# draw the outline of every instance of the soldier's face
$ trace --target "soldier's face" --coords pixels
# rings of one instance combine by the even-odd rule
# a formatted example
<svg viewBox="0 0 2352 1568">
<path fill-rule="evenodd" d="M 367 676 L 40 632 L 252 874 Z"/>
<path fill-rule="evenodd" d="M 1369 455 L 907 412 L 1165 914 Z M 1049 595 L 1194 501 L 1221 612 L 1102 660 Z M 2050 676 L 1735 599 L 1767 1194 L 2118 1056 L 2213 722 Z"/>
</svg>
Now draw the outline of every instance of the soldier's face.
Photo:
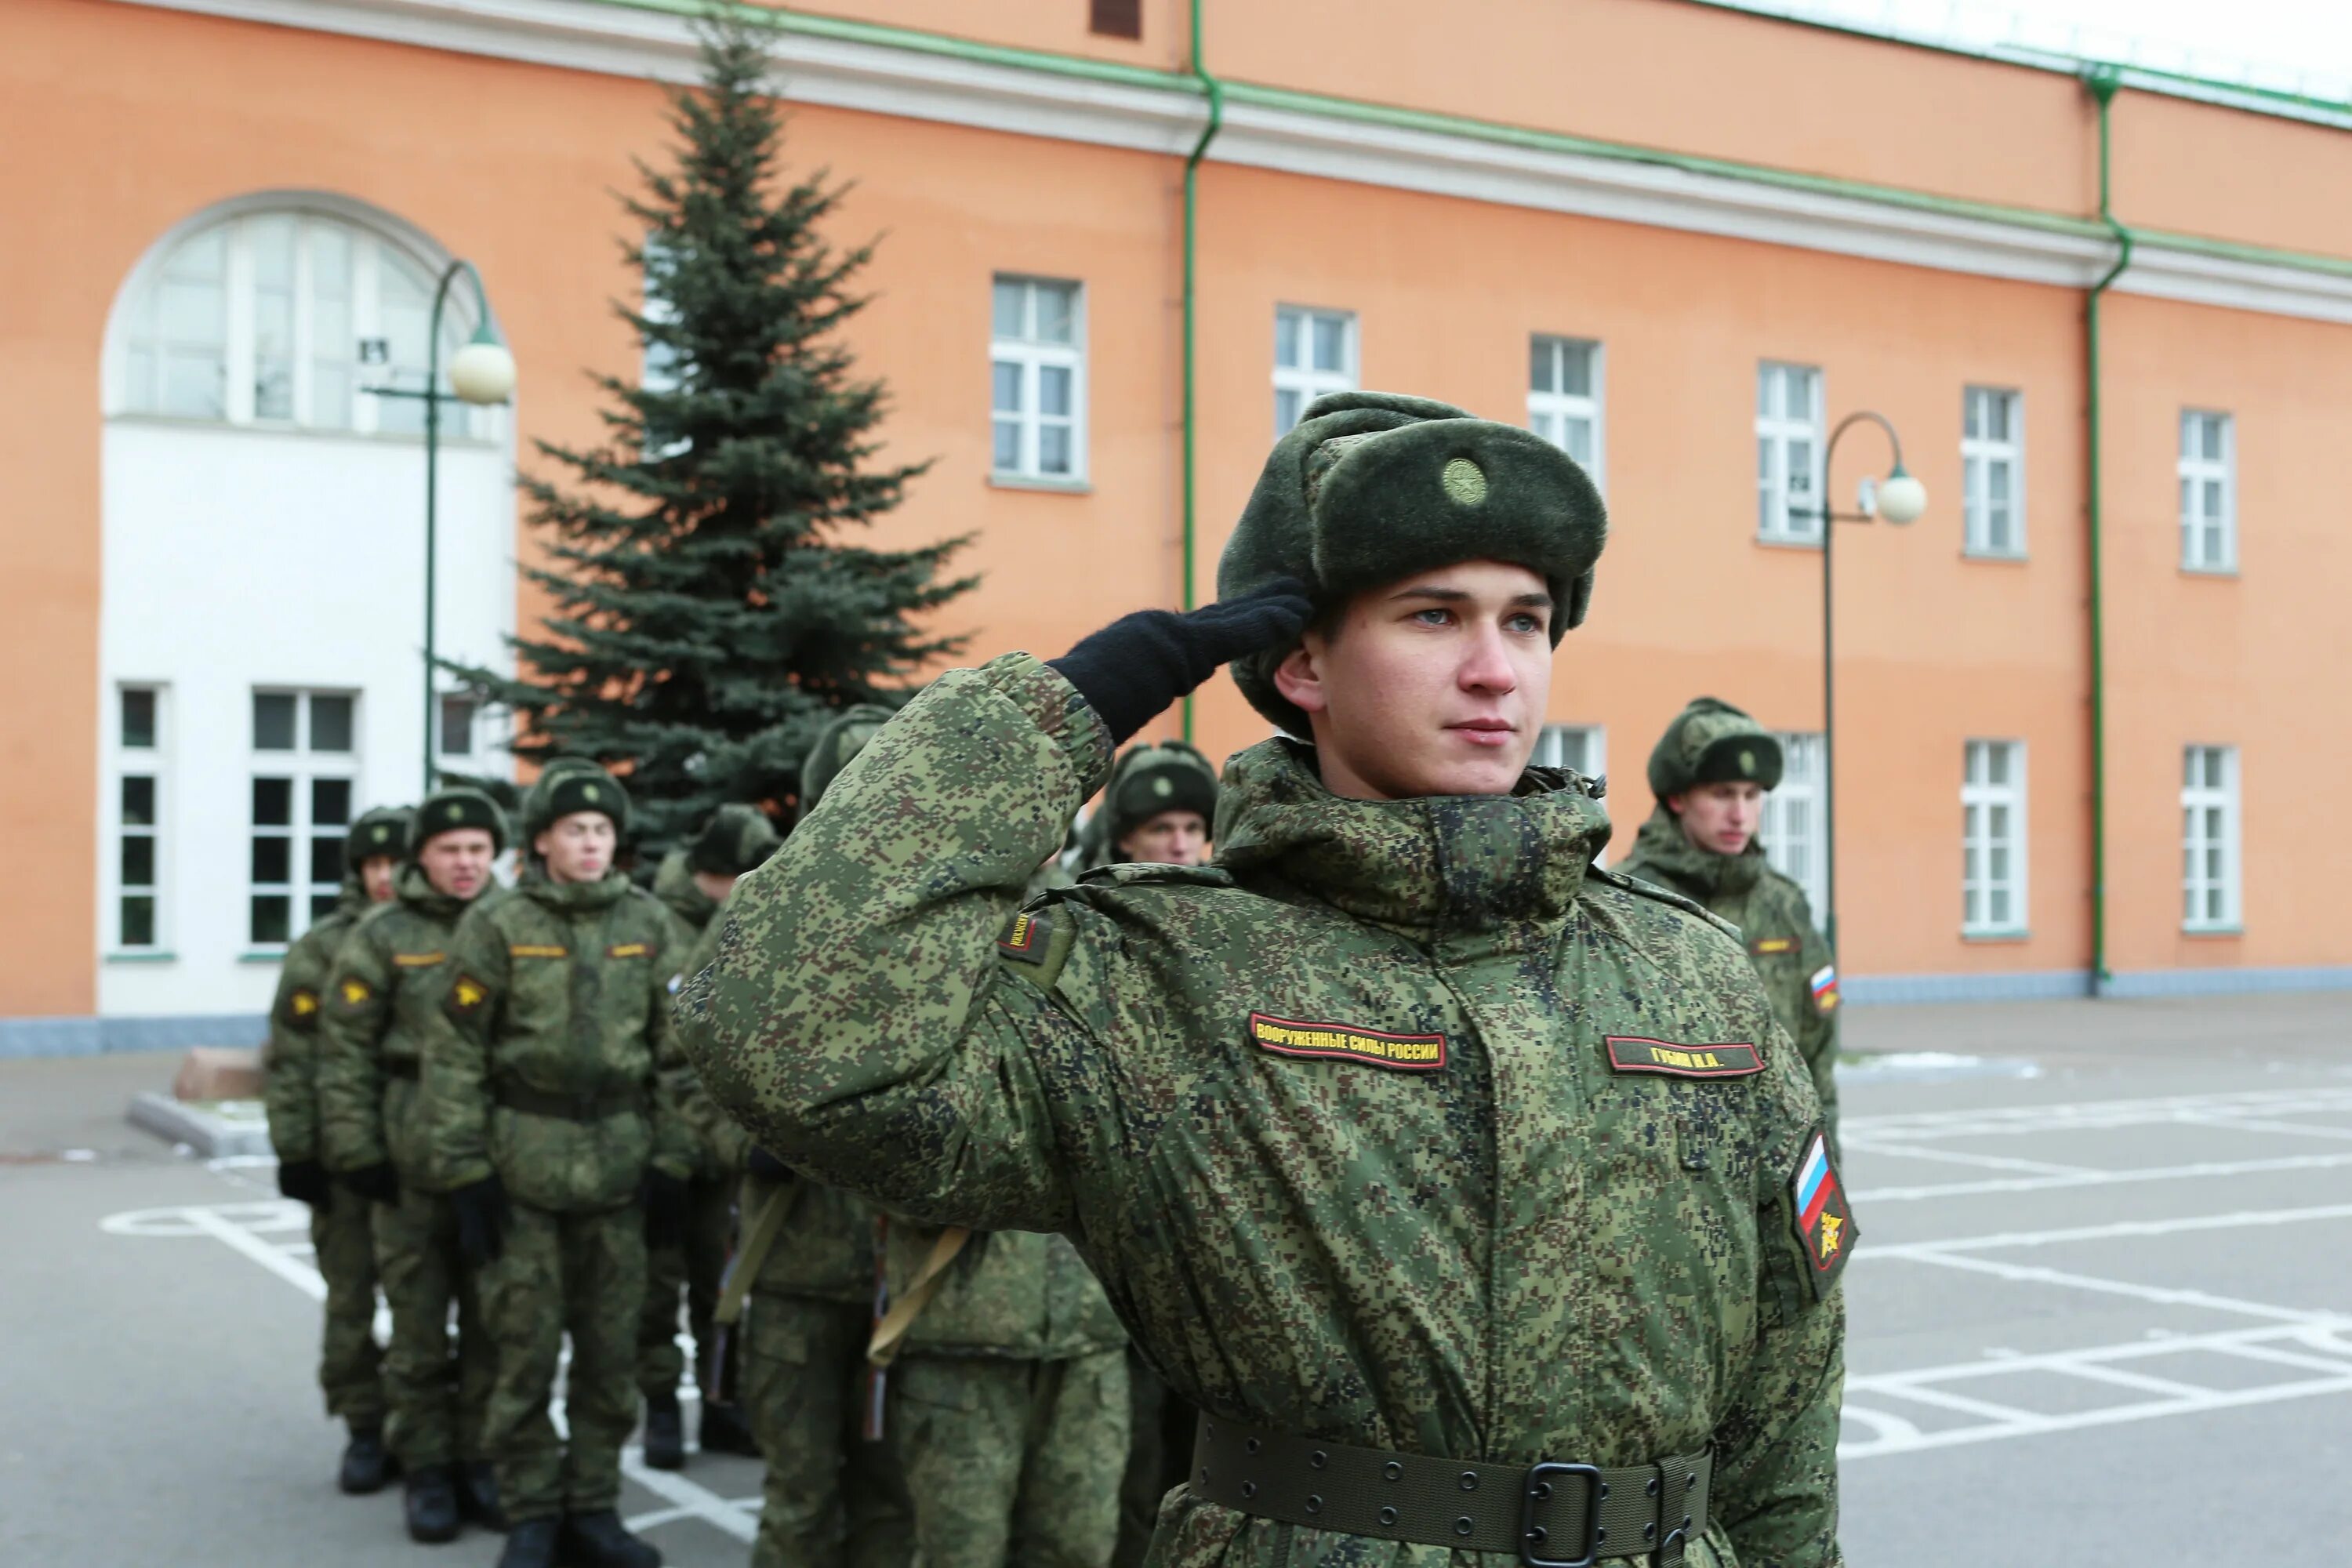
<svg viewBox="0 0 2352 1568">
<path fill-rule="evenodd" d="M 1471 562 L 1425 572 L 1355 595 L 1334 627 L 1311 630 L 1275 673 L 1277 689 L 1310 717 L 1325 785 L 1342 796 L 1370 799 L 1508 793 L 1532 754 L 1548 700 L 1552 652 L 1549 630 L 1555 606 L 1541 577 L 1527 567 L 1494 562 Z"/>
<path fill-rule="evenodd" d="M 1121 859 L 1130 863 L 1151 863 L 1195 867 L 1206 860 L 1209 826 L 1197 812 L 1172 810 L 1157 814 L 1118 841 L 1118 847 Z"/>
<path fill-rule="evenodd" d="M 393 856 L 371 856 L 361 862 L 359 871 L 365 895 L 371 902 L 380 903 L 389 900 L 394 895 L 397 860 Z"/>
<path fill-rule="evenodd" d="M 478 828 L 458 828 L 437 833 L 424 841 L 417 853 L 417 862 L 433 889 L 445 895 L 468 900 L 487 887 L 496 849 L 490 832 Z"/>
<path fill-rule="evenodd" d="M 1759 829 L 1764 791 L 1751 780 L 1705 784 L 1668 799 L 1669 807 L 1676 812 L 1685 835 L 1696 847 L 1722 855 L 1741 855 Z"/>
<path fill-rule="evenodd" d="M 586 883 L 602 879 L 613 864 L 617 837 L 615 824 L 600 811 L 574 812 L 558 819 L 536 837 L 533 847 L 545 865 L 551 879 L 559 883 Z"/>
</svg>

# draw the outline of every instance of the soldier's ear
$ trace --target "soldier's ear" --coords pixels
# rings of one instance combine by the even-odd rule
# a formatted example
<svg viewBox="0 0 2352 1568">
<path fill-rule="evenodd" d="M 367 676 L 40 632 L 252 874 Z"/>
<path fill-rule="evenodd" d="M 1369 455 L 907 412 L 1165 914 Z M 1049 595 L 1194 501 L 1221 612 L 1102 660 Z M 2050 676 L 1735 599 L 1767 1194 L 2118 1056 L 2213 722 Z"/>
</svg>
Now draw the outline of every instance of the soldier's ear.
<svg viewBox="0 0 2352 1568">
<path fill-rule="evenodd" d="M 1330 701 L 1324 687 L 1322 658 L 1326 639 L 1312 630 L 1274 668 L 1273 683 L 1282 698 L 1308 716 L 1328 710 Z"/>
</svg>

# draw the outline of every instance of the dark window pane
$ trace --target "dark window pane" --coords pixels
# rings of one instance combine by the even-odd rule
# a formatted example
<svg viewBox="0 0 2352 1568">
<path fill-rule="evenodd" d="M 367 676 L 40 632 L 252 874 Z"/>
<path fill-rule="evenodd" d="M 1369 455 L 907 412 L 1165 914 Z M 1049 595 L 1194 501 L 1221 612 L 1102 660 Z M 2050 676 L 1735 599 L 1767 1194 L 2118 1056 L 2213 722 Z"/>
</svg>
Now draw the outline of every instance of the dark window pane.
<svg viewBox="0 0 2352 1568">
<path fill-rule="evenodd" d="M 121 822 L 126 826 L 153 826 L 154 821 L 155 781 L 152 776 L 126 775 L 121 781 Z"/>
<path fill-rule="evenodd" d="M 253 782 L 252 801 L 252 821 L 255 826 L 289 826 L 291 821 L 292 780 L 285 778 L 257 777 Z"/>
<path fill-rule="evenodd" d="M 254 895 L 250 901 L 249 941 L 257 945 L 279 944 L 289 941 L 290 909 L 289 900 L 284 894 Z"/>
<path fill-rule="evenodd" d="M 256 837 L 251 841 L 251 880 L 257 884 L 282 884 L 288 881 L 291 860 L 290 839 L 281 837 Z"/>
<path fill-rule="evenodd" d="M 469 756 L 473 754 L 473 727 L 477 705 L 475 700 L 465 697 L 445 696 L 440 700 L 440 750 L 445 756 Z"/>
<path fill-rule="evenodd" d="M 149 888 L 154 884 L 154 842 L 152 837 L 136 835 L 123 837 L 121 841 L 121 882 L 126 889 Z"/>
<path fill-rule="evenodd" d="M 311 820 L 314 826 L 331 826 L 348 824 L 351 816 L 352 782 L 346 779 L 320 779 L 312 781 Z"/>
<path fill-rule="evenodd" d="M 256 693 L 253 701 L 254 727 L 254 746 L 256 750 L 289 751 L 295 747 L 295 696 L 282 693 Z"/>
<path fill-rule="evenodd" d="M 150 689 L 125 689 L 121 694 L 121 743 L 124 748 L 152 749 L 155 745 L 156 694 Z"/>
<path fill-rule="evenodd" d="M 310 750 L 321 752 L 349 752 L 352 748 L 353 700 L 347 696 L 313 696 L 310 700 Z"/>
<path fill-rule="evenodd" d="M 1090 31 L 1096 35 L 1139 40 L 1142 33 L 1140 0 L 1090 0 L 1089 20 Z"/>
<path fill-rule="evenodd" d="M 339 902 L 340 892 L 331 894 L 316 894 L 311 898 L 310 904 L 310 921 L 313 924 L 333 913 Z"/>
<path fill-rule="evenodd" d="M 310 881 L 315 884 L 340 883 L 344 872 L 344 839 L 339 837 L 312 837 L 310 844 Z"/>
<path fill-rule="evenodd" d="M 121 900 L 121 944 L 127 947 L 154 945 L 154 899 L 149 895 L 124 896 Z"/>
</svg>

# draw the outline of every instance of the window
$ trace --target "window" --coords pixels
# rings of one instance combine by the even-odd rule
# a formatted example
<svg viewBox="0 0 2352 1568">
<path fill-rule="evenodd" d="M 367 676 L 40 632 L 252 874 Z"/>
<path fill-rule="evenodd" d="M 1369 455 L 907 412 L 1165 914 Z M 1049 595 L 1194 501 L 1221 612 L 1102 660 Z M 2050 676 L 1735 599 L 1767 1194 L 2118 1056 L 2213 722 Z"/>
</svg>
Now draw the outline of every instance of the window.
<svg viewBox="0 0 2352 1568">
<path fill-rule="evenodd" d="M 2179 474 L 2182 568 L 2189 571 L 2229 573 L 2237 566 L 2234 507 L 2234 431 L 2232 416 L 2225 414 L 2185 410 L 2181 416 Z"/>
<path fill-rule="evenodd" d="M 277 947 L 290 942 L 336 905 L 343 872 L 344 833 L 352 816 L 356 699 L 351 695 L 261 690 L 252 697 L 253 761 L 250 795 L 248 941 L 256 947 Z"/>
<path fill-rule="evenodd" d="M 993 441 L 991 468 L 995 475 L 1022 479 L 1076 481 L 1084 479 L 1084 369 L 1082 293 L 1079 284 L 999 276 L 993 283 L 992 357 Z"/>
<path fill-rule="evenodd" d="M 1605 730 L 1601 726 L 1551 724 L 1543 727 L 1530 760 L 1532 765 L 1570 769 L 1589 778 L 1601 778 L 1605 772 Z"/>
<path fill-rule="evenodd" d="M 1601 345 L 1592 342 L 1538 335 L 1531 340 L 1528 427 L 1544 439 L 1562 448 L 1600 484 L 1601 477 Z"/>
<path fill-rule="evenodd" d="M 1819 734 L 1783 732 L 1777 735 L 1784 754 L 1781 783 L 1766 796 L 1759 831 L 1769 865 L 1797 883 L 1811 905 L 1817 924 L 1827 903 L 1826 869 L 1822 840 L 1825 790 L 1823 753 Z"/>
<path fill-rule="evenodd" d="M 123 341 L 118 405 L 123 412 L 246 425 L 272 425 L 337 431 L 415 433 L 424 427 L 421 399 L 364 396 L 360 387 L 362 364 L 383 384 L 423 390 L 433 278 L 408 254 L 352 222 L 322 213 L 278 209 L 226 217 L 177 241 L 162 261 L 131 310 Z M 452 403 L 444 406 L 444 431 L 479 437 L 488 434 L 488 412 Z M 459 307 L 443 310 L 441 364 L 445 369 L 471 330 Z"/>
<path fill-rule="evenodd" d="M 112 949 L 124 952 L 155 951 L 163 946 L 160 865 L 163 752 L 161 693 L 156 688 L 123 687 L 117 691 L 114 784 L 116 843 Z"/>
<path fill-rule="evenodd" d="M 1308 405 L 1326 393 L 1352 390 L 1357 384 L 1356 320 L 1349 312 L 1285 306 L 1277 308 L 1274 374 L 1275 432 L 1277 438 L 1298 423 Z"/>
<path fill-rule="evenodd" d="M 479 709 L 478 700 L 470 695 L 445 694 L 438 699 L 438 752 L 444 758 L 472 758 L 476 753 L 476 722 Z"/>
<path fill-rule="evenodd" d="M 2025 552 L 2023 523 L 2021 396 L 2016 392 L 1970 386 L 1964 392 L 1963 469 L 1964 551 L 1969 554 L 2021 558 Z"/>
<path fill-rule="evenodd" d="M 1759 366 L 1757 427 L 1759 497 L 1759 538 L 1777 542 L 1811 542 L 1820 539 L 1822 423 L 1821 374 L 1818 369 L 1765 362 Z"/>
<path fill-rule="evenodd" d="M 1096 35 L 1129 39 L 1140 39 L 1142 33 L 1140 0 L 1089 0 L 1089 30 Z"/>
<path fill-rule="evenodd" d="M 1963 835 L 1963 931 L 1973 935 L 2021 932 L 2026 926 L 2026 789 L 2024 747 L 2020 742 L 1969 741 L 1964 748 L 1964 776 L 1961 794 Z"/>
<path fill-rule="evenodd" d="M 2190 931 L 2235 931 L 2241 925 L 2240 804 L 2238 752 L 2235 747 L 2194 745 L 2186 748 L 2181 805 L 2183 819 L 2183 930 Z"/>
</svg>

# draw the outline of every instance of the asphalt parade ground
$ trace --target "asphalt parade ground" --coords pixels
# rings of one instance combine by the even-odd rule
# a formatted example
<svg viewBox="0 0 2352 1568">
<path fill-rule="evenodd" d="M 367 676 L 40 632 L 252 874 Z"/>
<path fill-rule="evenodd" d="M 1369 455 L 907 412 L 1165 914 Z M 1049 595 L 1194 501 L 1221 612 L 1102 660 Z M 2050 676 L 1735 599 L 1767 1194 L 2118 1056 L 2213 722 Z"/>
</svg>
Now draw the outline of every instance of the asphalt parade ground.
<svg viewBox="0 0 2352 1568">
<path fill-rule="evenodd" d="M 1856 1567 L 1956 1568 L 1989 1563 L 2335 1565 L 2352 1552 L 2352 1492 L 2338 1479 L 2352 1441 L 2352 994 L 1853 1010 L 1843 1080 L 1847 1173 L 1862 1240 L 1845 1279 L 1851 1330 L 1843 1448 L 1845 1554 Z M 268 1162 L 195 1161 L 123 1121 L 130 1096 L 170 1081 L 169 1056 L 0 1062 L 0 1563 L 20 1568 L 163 1563 L 244 1568 L 493 1563 L 498 1538 L 473 1531 L 450 1547 L 413 1547 L 401 1531 L 397 1490 L 352 1500 L 332 1487 L 341 1433 L 322 1416 L 313 1379 L 319 1291 L 301 1209 L 277 1198 Z M 677 1475 L 646 1471 L 631 1451 L 622 1511 L 678 1565 L 741 1564 L 756 1521 L 757 1462 L 698 1453 Z"/>
</svg>

